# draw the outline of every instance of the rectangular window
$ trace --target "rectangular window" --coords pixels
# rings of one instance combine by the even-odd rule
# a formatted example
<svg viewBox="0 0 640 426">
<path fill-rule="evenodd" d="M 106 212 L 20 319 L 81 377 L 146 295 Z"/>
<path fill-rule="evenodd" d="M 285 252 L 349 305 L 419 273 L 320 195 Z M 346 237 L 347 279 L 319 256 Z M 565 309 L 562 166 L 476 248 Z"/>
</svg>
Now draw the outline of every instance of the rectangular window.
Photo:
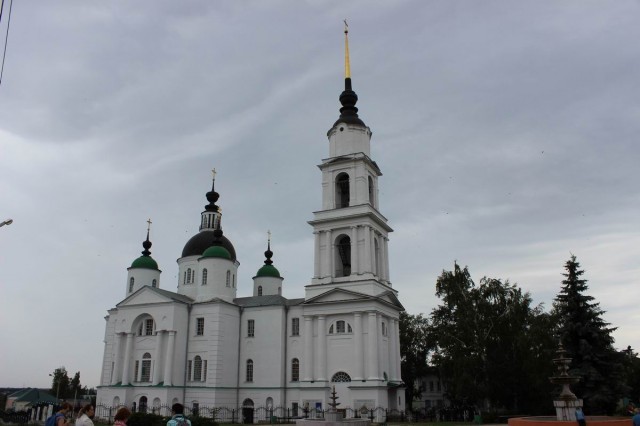
<svg viewBox="0 0 640 426">
<path fill-rule="evenodd" d="M 151 380 L 151 360 L 143 360 L 142 363 L 141 374 L 140 381 L 143 382 L 150 382 Z"/>
<path fill-rule="evenodd" d="M 337 321 L 336 326 L 336 333 L 345 333 L 345 322 L 343 321 Z"/>
<path fill-rule="evenodd" d="M 197 318 L 196 321 L 196 335 L 201 336 L 205 335 L 204 334 L 204 318 Z"/>
<path fill-rule="evenodd" d="M 254 337 L 255 322 L 253 319 L 249 319 L 248 322 L 247 336 L 250 337 Z"/>
<path fill-rule="evenodd" d="M 145 322 L 145 335 L 153 335 L 153 319 L 146 319 Z"/>
<path fill-rule="evenodd" d="M 293 417 L 297 417 L 299 415 L 298 412 L 298 406 L 299 408 L 298 402 L 292 402 L 292 415 Z"/>
<path fill-rule="evenodd" d="M 134 381 L 138 381 L 139 380 L 138 376 L 139 372 L 139 361 L 137 360 L 135 361 L 134 374 Z"/>
<path fill-rule="evenodd" d="M 298 336 L 299 334 L 299 318 L 292 318 L 292 335 L 294 336 Z"/>
<path fill-rule="evenodd" d="M 191 381 L 192 365 L 192 360 L 188 360 L 187 371 L 187 381 Z"/>
</svg>

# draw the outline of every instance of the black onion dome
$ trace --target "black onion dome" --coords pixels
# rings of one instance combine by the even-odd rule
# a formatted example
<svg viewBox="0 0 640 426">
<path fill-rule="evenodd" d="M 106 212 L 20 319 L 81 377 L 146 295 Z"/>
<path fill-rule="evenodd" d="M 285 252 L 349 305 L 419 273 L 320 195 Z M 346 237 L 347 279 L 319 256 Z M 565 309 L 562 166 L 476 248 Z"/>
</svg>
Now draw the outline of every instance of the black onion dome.
<svg viewBox="0 0 640 426">
<path fill-rule="evenodd" d="M 224 247 L 231 254 L 231 260 L 236 261 L 236 253 L 233 245 L 230 240 L 223 235 L 216 237 L 214 230 L 203 230 L 191 238 L 185 245 L 182 253 L 182 257 L 192 256 L 196 255 L 201 256 L 207 248 L 216 245 Z"/>
<path fill-rule="evenodd" d="M 355 106 L 358 100 L 358 96 L 352 89 L 351 78 L 345 78 L 345 90 L 341 94 L 339 98 L 340 102 L 343 106 L 340 109 L 340 117 L 334 124 L 334 126 L 340 122 L 344 122 L 348 124 L 355 124 L 367 127 L 365 123 L 360 119 L 357 113 L 359 109 Z"/>
</svg>

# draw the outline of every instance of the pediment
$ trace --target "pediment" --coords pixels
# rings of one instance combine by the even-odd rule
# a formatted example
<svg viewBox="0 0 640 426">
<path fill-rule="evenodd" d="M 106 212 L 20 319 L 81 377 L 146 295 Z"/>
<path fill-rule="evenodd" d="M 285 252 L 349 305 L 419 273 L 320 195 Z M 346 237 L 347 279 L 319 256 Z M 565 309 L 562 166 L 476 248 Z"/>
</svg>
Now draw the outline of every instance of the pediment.
<svg viewBox="0 0 640 426">
<path fill-rule="evenodd" d="M 396 307 L 400 310 L 404 310 L 404 308 L 392 291 L 387 291 L 378 295 L 374 296 L 349 290 L 338 288 L 334 288 L 326 292 L 312 298 L 311 298 L 304 302 L 305 305 L 333 303 L 345 303 L 357 301 L 365 301 L 376 300 Z"/>
<path fill-rule="evenodd" d="M 145 305 L 162 303 L 173 302 L 179 297 L 184 298 L 183 296 L 166 291 L 158 291 L 157 289 L 147 286 L 141 288 L 116 305 L 117 307 L 121 307 L 141 305 Z M 175 294 L 175 298 L 171 296 Z"/>
</svg>

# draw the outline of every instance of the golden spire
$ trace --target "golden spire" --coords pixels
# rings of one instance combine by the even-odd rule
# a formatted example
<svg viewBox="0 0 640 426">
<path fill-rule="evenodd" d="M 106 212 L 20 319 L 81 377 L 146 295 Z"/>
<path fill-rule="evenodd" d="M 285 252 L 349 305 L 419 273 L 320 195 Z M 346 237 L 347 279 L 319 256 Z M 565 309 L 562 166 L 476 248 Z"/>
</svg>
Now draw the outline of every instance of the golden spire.
<svg viewBox="0 0 640 426">
<path fill-rule="evenodd" d="M 350 78 L 350 64 L 349 57 L 348 36 L 348 25 L 346 19 L 344 21 L 345 28 L 344 26 L 345 40 L 345 78 Z"/>
</svg>

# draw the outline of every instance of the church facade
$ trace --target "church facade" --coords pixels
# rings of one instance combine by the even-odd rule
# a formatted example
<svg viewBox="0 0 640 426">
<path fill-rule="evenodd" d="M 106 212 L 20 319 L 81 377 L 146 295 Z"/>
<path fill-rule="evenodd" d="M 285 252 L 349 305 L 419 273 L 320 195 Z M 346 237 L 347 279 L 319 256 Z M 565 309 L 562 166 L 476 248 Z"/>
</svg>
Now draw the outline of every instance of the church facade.
<svg viewBox="0 0 640 426">
<path fill-rule="evenodd" d="M 223 234 L 215 184 L 206 195 L 208 203 L 201 215 L 198 233 L 187 241 L 177 262 L 179 271 L 176 292 L 161 288 L 161 271 L 151 256 L 149 234 L 143 244 L 144 250 L 128 269 L 124 299 L 107 312 L 104 340 L 104 352 L 97 404 L 112 406 L 160 407 L 180 402 L 193 410 L 199 407 L 284 407 L 301 414 L 303 408 L 326 409 L 334 386 L 342 407 L 405 409 L 404 386 L 400 374 L 399 315 L 403 308 L 389 279 L 388 236 L 392 230 L 379 210 L 378 181 L 382 173 L 370 153 L 371 131 L 357 115 L 357 94 L 352 90 L 347 55 L 345 89 L 340 96 L 340 116 L 328 132 L 329 156 L 319 164 L 322 175 L 322 209 L 315 212 L 310 224 L 315 237 L 313 278 L 305 288 L 305 298 L 289 299 L 284 296 L 283 279 L 271 259 L 273 255 L 268 244 L 264 264 L 249 283 L 238 278 L 239 262 L 232 242 Z M 252 297 L 237 297 L 237 287 L 252 285 Z"/>
</svg>

